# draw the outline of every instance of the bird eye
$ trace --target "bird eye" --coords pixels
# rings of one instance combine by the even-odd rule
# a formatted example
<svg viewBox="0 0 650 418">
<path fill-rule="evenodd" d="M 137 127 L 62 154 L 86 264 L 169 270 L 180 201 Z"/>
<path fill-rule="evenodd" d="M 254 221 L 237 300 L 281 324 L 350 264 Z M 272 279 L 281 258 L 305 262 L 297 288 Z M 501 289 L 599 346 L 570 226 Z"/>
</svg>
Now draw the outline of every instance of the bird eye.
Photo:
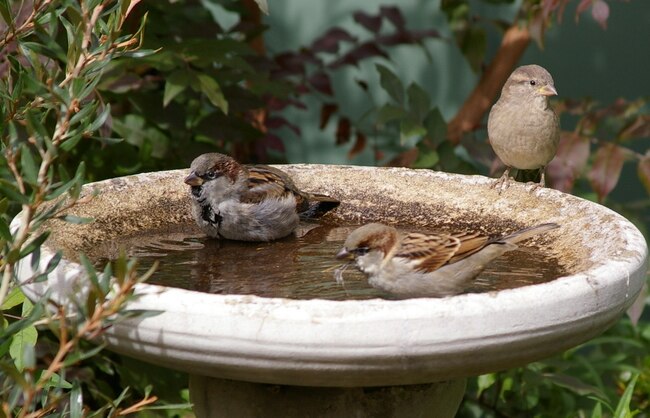
<svg viewBox="0 0 650 418">
<path fill-rule="evenodd" d="M 205 178 L 211 180 L 217 178 L 218 176 L 217 172 L 211 170 L 207 172 L 206 171 Z"/>
<path fill-rule="evenodd" d="M 530 80 L 529 83 L 531 86 L 535 86 L 536 85 L 536 81 L 534 80 Z"/>
<path fill-rule="evenodd" d="M 363 255 L 367 254 L 370 250 L 368 247 L 362 247 L 355 249 L 353 252 L 357 255 Z"/>
</svg>

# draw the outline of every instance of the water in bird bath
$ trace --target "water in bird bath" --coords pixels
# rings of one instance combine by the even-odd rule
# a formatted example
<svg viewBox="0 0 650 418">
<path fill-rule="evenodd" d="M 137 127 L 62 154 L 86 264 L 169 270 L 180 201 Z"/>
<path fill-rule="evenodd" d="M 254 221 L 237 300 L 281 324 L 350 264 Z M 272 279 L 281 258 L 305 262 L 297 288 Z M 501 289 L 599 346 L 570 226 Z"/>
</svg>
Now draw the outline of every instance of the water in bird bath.
<svg viewBox="0 0 650 418">
<path fill-rule="evenodd" d="M 342 273 L 343 283 L 335 281 L 335 270 L 343 265 L 335 257 L 347 235 L 359 225 L 303 224 L 295 236 L 268 243 L 253 243 L 210 239 L 199 233 L 178 232 L 150 233 L 140 236 L 130 237 L 103 245 L 95 264 L 101 266 L 117 254 L 120 248 L 127 249 L 128 255 L 139 258 L 139 270 L 146 271 L 155 261 L 159 261 L 159 268 L 150 279 L 148 283 L 218 294 L 251 294 L 267 297 L 280 297 L 298 299 L 311 299 L 315 298 L 337 300 L 388 297 L 384 293 L 369 286 L 363 274 L 351 265 Z M 555 258 L 546 256 L 535 248 L 521 245 L 519 249 L 509 252 L 493 261 L 477 278 L 466 292 L 487 292 L 546 282 L 565 275 L 565 271 Z M 419 228 L 417 232 L 428 232 Z M 411 230 L 404 226 L 403 231 Z"/>
</svg>

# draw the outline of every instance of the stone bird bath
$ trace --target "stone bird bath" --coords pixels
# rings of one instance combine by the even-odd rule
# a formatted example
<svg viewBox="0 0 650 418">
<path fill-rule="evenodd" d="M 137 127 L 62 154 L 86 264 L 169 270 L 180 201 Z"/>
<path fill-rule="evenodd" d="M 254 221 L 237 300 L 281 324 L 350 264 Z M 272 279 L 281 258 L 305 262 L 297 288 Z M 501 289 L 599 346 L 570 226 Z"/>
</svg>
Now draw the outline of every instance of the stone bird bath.
<svg viewBox="0 0 650 418">
<path fill-rule="evenodd" d="M 299 300 L 241 295 L 218 295 L 145 284 L 138 286 L 139 297 L 131 308 L 163 311 L 159 315 L 128 320 L 108 329 L 104 339 L 110 350 L 189 373 L 191 397 L 197 417 L 254 417 L 281 413 L 284 417 L 335 416 L 453 417 L 464 394 L 466 377 L 518 366 L 559 353 L 596 336 L 617 321 L 639 294 L 646 272 L 647 246 L 641 234 L 630 222 L 605 207 L 547 188 L 530 195 L 523 185 L 515 184 L 500 196 L 489 187 L 493 179 L 420 170 L 318 165 L 283 165 L 303 190 L 326 192 L 344 202 L 330 217 L 349 223 L 373 221 L 450 228 L 476 228 L 496 234 L 543 222 L 557 222 L 562 227 L 533 240 L 533 245 L 557 257 L 568 274 L 551 282 L 488 293 L 472 293 L 440 299 Z M 25 286 L 26 294 L 35 299 L 50 289 L 51 297 L 63 303 L 82 294 L 85 286 L 82 270 L 73 260 L 78 250 L 91 254 L 98 243 L 148 230 L 162 231 L 181 224 L 190 226 L 188 192 L 182 180 L 187 170 L 175 170 L 114 179 L 85 186 L 84 193 L 97 189 L 101 192 L 92 202 L 76 208 L 74 214 L 96 218 L 88 226 L 53 222 L 53 234 L 42 250 L 41 269 L 57 249 L 64 249 L 64 260 L 45 282 Z M 22 278 L 33 274 L 28 259 L 20 265 Z"/>
</svg>

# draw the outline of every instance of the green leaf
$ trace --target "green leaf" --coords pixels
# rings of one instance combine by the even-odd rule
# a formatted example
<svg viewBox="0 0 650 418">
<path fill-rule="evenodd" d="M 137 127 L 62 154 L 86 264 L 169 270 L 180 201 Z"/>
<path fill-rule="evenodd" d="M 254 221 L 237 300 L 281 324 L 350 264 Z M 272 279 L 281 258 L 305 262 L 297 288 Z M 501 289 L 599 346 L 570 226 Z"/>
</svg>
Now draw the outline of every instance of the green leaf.
<svg viewBox="0 0 650 418">
<path fill-rule="evenodd" d="M 378 124 L 384 124 L 394 120 L 401 120 L 406 117 L 407 114 L 405 110 L 401 107 L 390 104 L 385 104 L 379 109 L 377 119 Z"/>
<path fill-rule="evenodd" d="M 0 217 L 0 237 L 5 240 L 7 241 L 11 241 L 13 237 L 12 236 L 7 220 L 3 217 Z"/>
<path fill-rule="evenodd" d="M 95 119 L 85 130 L 86 135 L 89 135 L 94 132 L 98 130 L 106 121 L 110 115 L 111 109 L 110 104 L 106 104 L 103 109 L 100 113 Z"/>
<path fill-rule="evenodd" d="M 402 84 L 398 77 L 389 69 L 385 66 L 381 64 L 376 64 L 376 68 L 380 75 L 380 84 L 383 89 L 388 93 L 391 98 L 401 105 L 404 105 L 404 89 Z"/>
<path fill-rule="evenodd" d="M 601 401 L 597 401 L 596 405 L 593 410 L 591 416 L 591 418 L 601 418 L 603 417 L 602 410 L 602 405 Z"/>
<path fill-rule="evenodd" d="M 617 405 L 616 409 L 613 416 L 615 418 L 628 418 L 634 415 L 630 409 L 630 404 L 634 393 L 634 389 L 639 375 L 635 374 L 627 386 Z"/>
<path fill-rule="evenodd" d="M 167 77 L 163 97 L 163 107 L 166 107 L 176 96 L 182 92 L 188 87 L 189 83 L 188 76 L 186 72 L 178 70 L 173 72 Z"/>
<path fill-rule="evenodd" d="M 11 289 L 11 290 L 0 307 L 0 310 L 7 310 L 24 302 L 26 297 L 19 287 L 15 287 Z"/>
<path fill-rule="evenodd" d="M 0 0 L 0 14 L 5 22 L 7 27 L 12 28 L 14 27 L 13 18 L 13 14 L 7 0 Z"/>
<path fill-rule="evenodd" d="M 401 120 L 400 129 L 400 141 L 403 146 L 407 141 L 412 140 L 419 140 L 422 136 L 426 134 L 426 129 L 416 120 L 410 115 Z"/>
<path fill-rule="evenodd" d="M 19 204 L 28 204 L 30 200 L 28 196 L 22 194 L 17 188 L 15 184 L 11 183 L 4 179 L 0 179 L 0 193 L 11 201 L 15 202 Z"/>
<path fill-rule="evenodd" d="M 49 237 L 50 231 L 45 231 L 32 240 L 25 246 L 21 249 L 19 259 L 20 259 L 34 252 L 36 248 L 40 247 L 45 241 Z"/>
<path fill-rule="evenodd" d="M 44 385 L 44 389 L 56 388 L 57 389 L 70 389 L 73 387 L 71 383 L 62 378 L 59 374 L 53 373 L 50 378 Z M 37 374 L 37 378 L 41 378 L 42 372 Z"/>
<path fill-rule="evenodd" d="M 220 109 L 225 113 L 223 114 L 228 114 L 228 103 L 225 98 L 218 83 L 214 79 L 209 76 L 205 74 L 198 74 L 198 79 L 203 93 L 207 96 L 211 103 Z"/>
<path fill-rule="evenodd" d="M 461 50 L 474 72 L 478 72 L 480 70 L 484 60 L 487 44 L 487 36 L 484 29 L 476 25 L 472 25 L 461 35 L 460 46 Z"/>
<path fill-rule="evenodd" d="M 78 381 L 75 381 L 74 387 L 72 389 L 69 398 L 70 418 L 82 418 L 83 416 L 84 403 L 83 402 L 83 394 L 80 386 Z"/>
<path fill-rule="evenodd" d="M 21 166 L 24 177 L 27 182 L 33 185 L 37 185 L 38 169 L 30 149 L 27 144 L 22 144 L 21 149 Z"/>
<path fill-rule="evenodd" d="M 421 123 L 423 122 L 429 110 L 430 104 L 430 99 L 428 93 L 424 90 L 416 83 L 411 83 L 407 90 L 408 99 L 409 105 L 409 110 L 412 115 Z"/>
<path fill-rule="evenodd" d="M 432 147 L 437 148 L 441 144 L 445 142 L 447 133 L 447 124 L 438 108 L 435 108 L 430 110 L 424 120 L 423 125 L 426 130 L 426 134 L 430 142 Z"/>
<path fill-rule="evenodd" d="M 35 359 L 34 349 L 38 334 L 35 326 L 29 325 L 13 335 L 12 341 L 9 350 L 11 356 L 18 370 L 22 371 L 26 367 L 33 367 Z M 22 315 L 25 317 L 29 315 L 33 309 L 33 306 L 29 300 L 25 299 L 23 303 Z"/>
<path fill-rule="evenodd" d="M 438 154 L 434 149 L 426 153 L 420 152 L 417 159 L 413 165 L 413 168 L 431 168 L 435 166 L 438 162 L 440 158 Z"/>
</svg>

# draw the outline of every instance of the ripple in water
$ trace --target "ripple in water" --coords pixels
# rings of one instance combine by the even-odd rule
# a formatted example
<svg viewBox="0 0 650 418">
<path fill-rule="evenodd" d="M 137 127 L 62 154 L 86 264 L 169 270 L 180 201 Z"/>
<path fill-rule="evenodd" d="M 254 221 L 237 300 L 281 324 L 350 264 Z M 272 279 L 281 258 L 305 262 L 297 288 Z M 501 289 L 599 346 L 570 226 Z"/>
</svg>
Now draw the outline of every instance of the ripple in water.
<svg viewBox="0 0 650 418">
<path fill-rule="evenodd" d="M 101 266 L 122 248 L 127 249 L 128 254 L 139 259 L 139 270 L 145 272 L 156 260 L 160 262 L 158 269 L 148 283 L 218 294 L 251 294 L 267 297 L 280 297 L 298 299 L 325 299 L 338 300 L 388 297 L 384 293 L 369 286 L 364 276 L 351 264 L 343 273 L 343 283 L 337 283 L 334 277 L 335 270 L 343 265 L 335 257 L 347 235 L 358 226 L 343 226 L 304 224 L 295 236 L 268 243 L 252 243 L 209 239 L 202 234 L 173 233 L 155 234 L 128 238 L 106 245 L 105 256 L 98 259 L 96 265 Z M 467 291 L 479 293 L 499 290 L 546 282 L 565 274 L 555 258 L 545 257 L 534 248 L 522 247 L 517 250 L 509 252 L 492 262 Z"/>
</svg>

